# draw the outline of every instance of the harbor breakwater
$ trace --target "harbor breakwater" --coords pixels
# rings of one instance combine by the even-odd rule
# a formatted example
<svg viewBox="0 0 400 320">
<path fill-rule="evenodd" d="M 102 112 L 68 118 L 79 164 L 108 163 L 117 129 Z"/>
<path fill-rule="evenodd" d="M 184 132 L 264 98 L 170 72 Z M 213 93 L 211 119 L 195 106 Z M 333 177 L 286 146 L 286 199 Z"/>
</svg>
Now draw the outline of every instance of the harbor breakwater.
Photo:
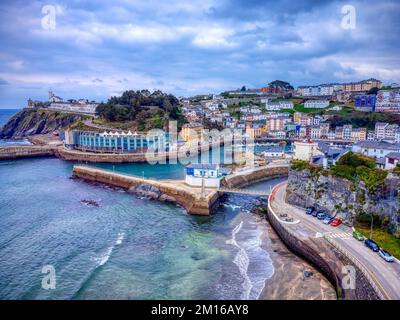
<svg viewBox="0 0 400 320">
<path fill-rule="evenodd" d="M 202 195 L 201 188 L 191 187 L 187 185 L 181 180 L 161 180 L 157 181 L 113 172 L 84 166 L 74 166 L 72 176 L 88 181 L 100 183 L 122 188 L 138 195 L 165 202 L 170 202 L 180 204 L 189 214 L 206 215 L 210 215 L 218 207 L 220 196 L 225 192 L 214 189 L 207 188 Z M 288 165 L 280 165 L 256 169 L 251 171 L 250 170 L 229 176 L 224 179 L 223 183 L 231 188 L 243 186 L 243 181 L 249 184 L 265 180 L 275 179 L 286 175 L 288 170 Z"/>
<path fill-rule="evenodd" d="M 155 200 L 176 203 L 182 206 L 189 214 L 205 215 L 209 215 L 215 208 L 218 204 L 219 195 L 217 191 L 209 192 L 203 196 L 199 193 L 194 192 L 183 185 L 177 185 L 176 181 L 171 180 L 159 181 L 144 179 L 132 176 L 120 174 L 103 170 L 80 166 L 73 166 L 73 177 L 79 178 L 88 181 L 101 183 L 122 188 L 138 195 L 151 198 Z"/>
<path fill-rule="evenodd" d="M 16 159 L 21 158 L 43 157 L 46 156 L 54 156 L 57 148 L 49 146 L 7 146 L 3 147 L 0 147 L 0 160 Z"/>
</svg>

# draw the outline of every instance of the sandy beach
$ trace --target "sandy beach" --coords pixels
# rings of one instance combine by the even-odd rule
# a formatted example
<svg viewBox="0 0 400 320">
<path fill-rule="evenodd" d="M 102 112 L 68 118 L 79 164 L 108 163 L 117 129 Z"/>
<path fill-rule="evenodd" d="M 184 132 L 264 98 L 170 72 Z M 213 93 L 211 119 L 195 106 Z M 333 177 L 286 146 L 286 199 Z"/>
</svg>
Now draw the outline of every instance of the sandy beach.
<svg viewBox="0 0 400 320">
<path fill-rule="evenodd" d="M 260 295 L 260 300 L 337 300 L 335 289 L 327 279 L 315 268 L 308 263 L 291 252 L 281 240 L 264 216 L 259 215 L 260 223 L 267 225 L 265 231 L 262 237 L 262 245 L 269 253 L 272 259 L 275 271 L 272 277 L 265 281 L 265 285 L 263 290 Z"/>
</svg>

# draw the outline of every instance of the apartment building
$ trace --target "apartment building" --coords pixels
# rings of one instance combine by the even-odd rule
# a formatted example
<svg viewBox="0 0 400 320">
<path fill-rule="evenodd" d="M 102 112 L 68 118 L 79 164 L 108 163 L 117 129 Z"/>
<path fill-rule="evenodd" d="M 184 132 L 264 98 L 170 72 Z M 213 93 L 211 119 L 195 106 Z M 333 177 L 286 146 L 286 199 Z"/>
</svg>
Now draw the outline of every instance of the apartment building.
<svg viewBox="0 0 400 320">
<path fill-rule="evenodd" d="M 352 125 L 345 125 L 343 126 L 342 135 L 342 139 L 345 140 L 352 140 Z"/>
<path fill-rule="evenodd" d="M 385 139 L 385 135 L 386 127 L 390 124 L 386 123 L 378 122 L 375 125 L 375 139 L 379 140 L 381 139 Z"/>
<path fill-rule="evenodd" d="M 310 129 L 310 135 L 311 139 L 320 139 L 321 135 L 321 131 L 319 126 L 312 126 Z"/>
<path fill-rule="evenodd" d="M 284 129 L 285 123 L 285 118 L 281 117 L 277 117 L 279 118 L 270 118 L 266 120 L 266 125 L 267 131 L 280 131 Z"/>
<path fill-rule="evenodd" d="M 379 80 L 371 78 L 371 79 L 359 81 L 360 82 L 355 82 L 347 83 L 343 84 L 343 90 L 346 92 L 355 92 L 368 91 L 371 89 L 376 87 L 376 88 L 380 89 L 382 86 L 382 82 Z"/>
<path fill-rule="evenodd" d="M 334 91 L 334 85 L 324 84 L 320 85 L 314 86 L 302 86 L 298 87 L 298 92 L 303 96 L 329 96 L 333 95 Z"/>
<path fill-rule="evenodd" d="M 371 95 L 359 95 L 355 96 L 354 100 L 354 104 L 355 108 L 359 111 L 369 112 L 374 110 L 376 101 L 376 95 Z"/>
<path fill-rule="evenodd" d="M 375 109 L 376 112 L 381 112 L 400 113 L 400 90 L 398 89 L 396 90 L 380 90 L 378 93 L 376 98 Z"/>
<path fill-rule="evenodd" d="M 304 107 L 307 108 L 325 108 L 329 106 L 329 101 L 327 100 L 308 100 L 304 103 Z"/>
</svg>

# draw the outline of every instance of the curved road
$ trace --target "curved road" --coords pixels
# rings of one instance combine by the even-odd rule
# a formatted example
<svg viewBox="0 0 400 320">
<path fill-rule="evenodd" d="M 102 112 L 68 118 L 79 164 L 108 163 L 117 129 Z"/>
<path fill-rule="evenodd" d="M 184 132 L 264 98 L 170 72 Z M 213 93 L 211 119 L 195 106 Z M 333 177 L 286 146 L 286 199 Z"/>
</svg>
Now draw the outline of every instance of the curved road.
<svg viewBox="0 0 400 320">
<path fill-rule="evenodd" d="M 400 264 L 398 260 L 392 263 L 386 262 L 376 253 L 366 247 L 362 241 L 358 241 L 353 237 L 351 228 L 343 225 L 336 228 L 329 225 L 326 225 L 316 218 L 305 214 L 305 210 L 291 205 L 285 202 L 286 186 L 286 182 L 275 187 L 273 196 L 271 199 L 271 207 L 278 215 L 284 212 L 299 222 L 286 225 L 302 237 L 308 237 L 319 238 L 323 241 L 326 241 L 323 236 L 332 238 L 340 245 L 369 272 L 386 299 L 400 300 Z"/>
</svg>

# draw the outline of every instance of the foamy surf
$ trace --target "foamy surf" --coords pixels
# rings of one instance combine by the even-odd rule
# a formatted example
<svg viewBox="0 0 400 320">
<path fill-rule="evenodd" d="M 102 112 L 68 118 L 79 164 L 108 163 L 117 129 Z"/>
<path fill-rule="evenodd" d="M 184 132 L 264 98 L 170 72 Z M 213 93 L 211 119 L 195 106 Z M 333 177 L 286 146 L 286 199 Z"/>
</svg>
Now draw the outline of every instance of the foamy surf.
<svg viewBox="0 0 400 320">
<path fill-rule="evenodd" d="M 236 210 L 241 208 L 241 206 L 237 205 L 230 204 L 228 203 L 224 203 L 223 206 L 229 208 L 233 210 Z"/>
<path fill-rule="evenodd" d="M 98 257 L 94 260 L 98 261 L 98 263 L 97 267 L 104 265 L 109 259 L 115 247 L 121 245 L 125 235 L 124 233 L 120 233 L 119 232 L 118 237 L 112 246 L 108 247 L 106 251 L 99 257 Z"/>
<path fill-rule="evenodd" d="M 265 280 L 269 279 L 273 275 L 274 271 L 272 261 L 268 253 L 261 246 L 260 232 L 258 228 L 252 229 L 250 228 L 247 230 L 243 228 L 243 220 L 232 230 L 232 238 L 226 241 L 227 244 L 233 245 L 239 249 L 233 261 L 243 278 L 242 286 L 244 291 L 241 295 L 241 299 L 246 300 L 255 300 L 259 298 L 264 286 Z M 242 240 L 238 240 L 237 237 L 242 229 L 240 236 L 244 236 Z M 256 236 L 254 233 L 255 230 Z"/>
</svg>

